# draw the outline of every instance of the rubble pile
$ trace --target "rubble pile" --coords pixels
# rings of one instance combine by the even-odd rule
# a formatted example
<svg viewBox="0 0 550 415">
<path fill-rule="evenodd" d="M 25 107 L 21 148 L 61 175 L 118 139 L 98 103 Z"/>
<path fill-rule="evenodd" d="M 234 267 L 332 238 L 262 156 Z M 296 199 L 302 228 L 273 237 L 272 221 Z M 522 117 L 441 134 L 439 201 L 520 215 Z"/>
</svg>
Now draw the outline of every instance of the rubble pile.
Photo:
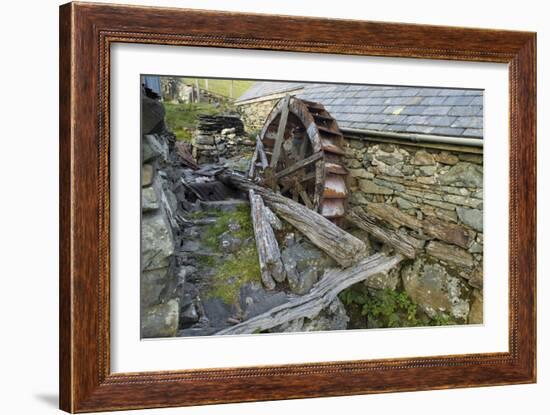
<svg viewBox="0 0 550 415">
<path fill-rule="evenodd" d="M 255 142 L 246 137 L 242 120 L 238 115 L 199 115 L 199 124 L 193 138 L 193 155 L 199 164 L 219 162 L 221 158 L 229 158 L 237 155 L 239 146 L 246 146 L 254 147 Z M 242 152 L 242 147 L 239 151 Z"/>
</svg>

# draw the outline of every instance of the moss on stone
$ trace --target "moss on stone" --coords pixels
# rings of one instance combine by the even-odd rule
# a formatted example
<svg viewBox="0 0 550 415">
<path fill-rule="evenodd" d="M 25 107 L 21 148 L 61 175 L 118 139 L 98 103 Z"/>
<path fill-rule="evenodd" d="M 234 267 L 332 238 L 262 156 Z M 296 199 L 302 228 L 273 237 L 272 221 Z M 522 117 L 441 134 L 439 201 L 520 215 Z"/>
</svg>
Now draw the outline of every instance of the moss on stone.
<svg viewBox="0 0 550 415">
<path fill-rule="evenodd" d="M 236 223 L 239 225 L 240 229 L 234 232 L 233 235 L 243 240 L 253 236 L 253 227 L 250 214 L 250 209 L 249 205 L 244 204 L 236 207 L 235 210 L 228 212 L 217 211 L 209 215 L 216 218 L 216 222 L 212 225 L 208 227 L 202 238 L 205 245 L 214 251 L 219 250 L 219 239 L 221 235 L 229 229 L 229 223 Z"/>
<path fill-rule="evenodd" d="M 235 304 L 238 300 L 241 286 L 249 282 L 260 281 L 260 269 L 258 259 L 258 255 L 255 246 L 252 244 L 242 248 L 237 252 L 222 262 L 216 267 L 216 271 L 212 279 L 212 284 L 208 294 L 209 297 L 218 297 L 228 304 Z"/>
<path fill-rule="evenodd" d="M 243 204 L 228 212 L 217 210 L 207 212 L 207 217 L 216 217 L 216 222 L 206 228 L 202 236 L 202 243 L 214 254 L 221 254 L 220 247 L 220 238 L 222 234 L 229 230 L 229 225 L 233 223 L 239 225 L 239 229 L 231 232 L 234 236 L 244 241 L 242 247 L 236 252 L 227 256 L 220 257 L 210 256 L 202 256 L 199 261 L 202 268 L 209 268 L 212 274 L 210 287 L 207 293 L 207 297 L 218 297 L 228 304 L 237 303 L 241 286 L 247 282 L 260 281 L 260 270 L 256 246 L 250 239 L 254 237 L 249 205 Z"/>
</svg>

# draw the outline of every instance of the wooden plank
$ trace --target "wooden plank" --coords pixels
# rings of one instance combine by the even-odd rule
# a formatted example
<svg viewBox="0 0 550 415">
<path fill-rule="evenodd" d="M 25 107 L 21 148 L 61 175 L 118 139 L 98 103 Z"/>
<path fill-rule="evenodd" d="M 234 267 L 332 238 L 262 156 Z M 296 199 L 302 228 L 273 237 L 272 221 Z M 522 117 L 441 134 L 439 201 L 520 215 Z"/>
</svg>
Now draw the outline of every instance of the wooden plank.
<svg viewBox="0 0 550 415">
<path fill-rule="evenodd" d="M 215 334 L 221 335 L 250 334 L 270 329 L 285 323 L 304 317 L 311 319 L 317 316 L 322 310 L 330 305 L 341 291 L 357 283 L 365 280 L 379 273 L 387 272 L 401 262 L 403 257 L 399 255 L 387 257 L 382 254 L 375 254 L 362 260 L 352 267 L 343 270 L 339 269 L 332 269 L 327 271 L 322 278 L 307 295 L 295 297 L 281 305 L 277 306 L 266 312 L 234 326 L 225 329 Z"/>
</svg>

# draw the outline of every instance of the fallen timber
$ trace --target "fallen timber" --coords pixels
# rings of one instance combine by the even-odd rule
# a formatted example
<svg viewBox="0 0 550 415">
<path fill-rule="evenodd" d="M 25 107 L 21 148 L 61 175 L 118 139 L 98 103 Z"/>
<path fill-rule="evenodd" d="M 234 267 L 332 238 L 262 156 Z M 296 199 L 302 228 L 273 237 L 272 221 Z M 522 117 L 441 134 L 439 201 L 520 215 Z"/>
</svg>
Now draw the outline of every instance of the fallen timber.
<svg viewBox="0 0 550 415">
<path fill-rule="evenodd" d="M 267 289 L 275 289 L 275 281 L 280 282 L 284 281 L 286 275 L 280 254 L 279 247 L 270 222 L 269 217 L 261 197 L 255 194 L 253 190 L 249 190 L 249 197 L 251 208 L 251 214 L 259 260 L 261 278 L 264 285 Z"/>
<path fill-rule="evenodd" d="M 346 218 L 347 220 L 359 228 L 367 232 L 376 239 L 392 247 L 398 252 L 409 258 L 413 259 L 424 245 L 424 241 L 419 240 L 411 236 L 400 233 L 394 230 L 388 229 L 382 226 L 373 218 L 368 215 L 362 208 L 356 207 L 347 213 Z"/>
<path fill-rule="evenodd" d="M 346 269 L 333 269 L 327 270 L 322 278 L 311 290 L 308 294 L 291 298 L 289 301 L 255 317 L 221 331 L 215 334 L 223 335 L 250 334 L 269 329 L 299 318 L 307 318 L 312 319 L 331 303 L 341 291 L 357 283 L 365 280 L 379 273 L 387 272 L 401 261 L 404 257 L 399 254 L 389 257 L 379 253 L 363 259 L 353 266 Z"/>
<path fill-rule="evenodd" d="M 323 251 L 343 267 L 348 267 L 358 262 L 366 253 L 366 246 L 362 241 L 342 229 L 320 214 L 293 200 L 258 185 L 241 175 L 226 170 L 221 172 L 216 176 L 223 182 L 246 191 L 252 190 L 257 194 L 261 196 L 264 202 L 271 210 L 306 236 L 310 242 Z"/>
</svg>

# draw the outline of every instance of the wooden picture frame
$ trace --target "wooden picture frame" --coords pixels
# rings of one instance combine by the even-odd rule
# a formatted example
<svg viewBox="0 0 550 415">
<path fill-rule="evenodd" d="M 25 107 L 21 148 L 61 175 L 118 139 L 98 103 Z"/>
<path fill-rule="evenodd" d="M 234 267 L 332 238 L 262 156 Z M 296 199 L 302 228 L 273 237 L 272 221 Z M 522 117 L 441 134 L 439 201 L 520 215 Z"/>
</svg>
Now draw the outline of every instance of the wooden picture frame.
<svg viewBox="0 0 550 415">
<path fill-rule="evenodd" d="M 83 412 L 329 396 L 527 383 L 536 382 L 536 33 L 282 16 L 98 4 L 70 3 L 60 7 L 60 408 L 69 412 Z M 110 45 L 120 43 L 198 46 L 413 58 L 505 63 L 509 65 L 510 144 L 509 325 L 509 352 L 413 358 L 297 364 L 277 366 L 136 373 L 110 373 L 109 300 L 110 241 L 109 202 L 109 91 Z"/>
</svg>

